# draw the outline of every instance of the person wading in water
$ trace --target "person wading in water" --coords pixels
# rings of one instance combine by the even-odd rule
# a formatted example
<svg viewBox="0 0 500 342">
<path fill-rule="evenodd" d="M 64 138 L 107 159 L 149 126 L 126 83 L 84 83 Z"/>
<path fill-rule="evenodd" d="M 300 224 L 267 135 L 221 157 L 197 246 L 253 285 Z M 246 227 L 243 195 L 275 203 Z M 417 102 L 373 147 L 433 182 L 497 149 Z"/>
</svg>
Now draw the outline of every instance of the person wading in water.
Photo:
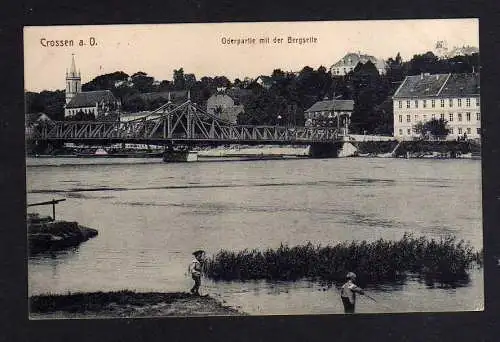
<svg viewBox="0 0 500 342">
<path fill-rule="evenodd" d="M 354 313 L 355 311 L 356 293 L 363 295 L 364 291 L 354 283 L 356 277 L 356 273 L 350 272 L 346 275 L 347 281 L 341 288 L 340 294 L 344 308 L 344 313 Z"/>
<path fill-rule="evenodd" d="M 202 264 L 204 252 L 203 250 L 198 250 L 192 253 L 195 257 L 189 266 L 188 271 L 191 275 L 191 276 L 194 281 L 194 285 L 191 289 L 190 291 L 191 293 L 199 296 L 200 295 L 199 290 L 201 283 Z"/>
</svg>

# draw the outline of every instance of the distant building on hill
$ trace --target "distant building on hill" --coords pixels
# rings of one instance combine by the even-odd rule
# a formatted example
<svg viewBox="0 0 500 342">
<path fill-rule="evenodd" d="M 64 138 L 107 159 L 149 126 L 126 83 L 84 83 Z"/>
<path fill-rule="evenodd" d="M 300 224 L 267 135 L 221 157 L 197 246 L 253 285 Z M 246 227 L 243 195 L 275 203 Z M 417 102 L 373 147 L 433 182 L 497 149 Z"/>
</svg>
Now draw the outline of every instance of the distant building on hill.
<svg viewBox="0 0 500 342">
<path fill-rule="evenodd" d="M 80 71 L 76 71 L 74 56 L 73 55 L 70 70 L 66 72 L 66 92 L 65 117 L 75 116 L 79 112 L 86 114 L 92 114 L 96 117 L 101 116 L 105 116 L 109 113 L 116 110 L 120 107 L 120 103 L 109 90 L 103 90 L 82 92 L 81 87 L 81 76 Z"/>
<path fill-rule="evenodd" d="M 468 45 L 459 46 L 455 46 L 449 50 L 448 47 L 447 41 L 443 40 L 441 41 L 437 41 L 435 46 L 434 51 L 437 56 L 442 59 L 452 58 L 458 56 L 462 56 L 471 55 L 475 53 L 479 53 L 479 49 L 476 47 Z"/>
<path fill-rule="evenodd" d="M 433 119 L 441 119 L 445 120 L 450 131 L 447 139 L 465 138 L 480 139 L 481 124 L 480 117 L 480 78 L 479 73 L 464 73 L 462 74 L 424 74 L 406 77 L 393 96 L 394 128 L 394 136 L 402 140 L 416 138 L 419 134 L 415 131 L 415 127 L 419 122 L 424 123 Z"/>
<path fill-rule="evenodd" d="M 339 130 L 339 133 L 348 134 L 348 130 L 352 113 L 354 108 L 354 100 L 342 100 L 334 99 L 332 100 L 328 100 L 318 101 L 305 111 L 306 126 L 327 126 L 336 125 Z"/>
<path fill-rule="evenodd" d="M 337 62 L 331 66 L 330 71 L 333 76 L 343 76 L 354 70 L 358 63 L 364 64 L 370 61 L 374 64 L 378 71 L 380 75 L 386 74 L 386 64 L 384 60 L 376 58 L 376 57 L 369 55 L 362 54 L 358 52 L 359 53 L 348 53 L 341 59 Z"/>
<path fill-rule="evenodd" d="M 265 76 L 261 75 L 260 77 L 259 75 L 255 81 L 255 82 L 260 85 L 266 89 L 270 89 L 273 83 L 273 81 L 272 77 L 268 76 Z"/>
</svg>

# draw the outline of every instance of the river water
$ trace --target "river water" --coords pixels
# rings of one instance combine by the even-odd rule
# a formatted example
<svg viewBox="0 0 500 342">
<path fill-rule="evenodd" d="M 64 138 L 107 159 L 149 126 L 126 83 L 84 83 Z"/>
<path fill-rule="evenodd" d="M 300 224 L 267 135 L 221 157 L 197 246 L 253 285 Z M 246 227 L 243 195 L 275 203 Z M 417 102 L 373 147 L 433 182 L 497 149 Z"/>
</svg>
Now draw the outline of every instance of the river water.
<svg viewBox="0 0 500 342">
<path fill-rule="evenodd" d="M 211 255 L 222 249 L 235 250 L 272 247 L 277 248 L 281 243 L 295 245 L 310 242 L 323 245 L 352 240 L 399 239 L 405 232 L 436 238 L 451 234 L 470 243 L 477 250 L 482 249 L 481 164 L 476 160 L 439 160 L 355 158 L 279 160 L 251 162 L 207 162 L 166 164 L 154 159 L 131 159 L 27 158 L 27 198 L 29 203 L 57 198 L 68 199 L 57 206 L 56 218 L 73 221 L 99 230 L 98 236 L 69 251 L 33 256 L 28 259 L 29 279 L 29 294 L 119 290 L 126 289 L 141 291 L 187 291 L 193 282 L 186 274 L 192 251 L 201 248 Z M 214 282 L 203 278 L 202 290 L 229 305 L 251 314 L 322 314 L 343 312 L 338 291 L 313 282 L 301 281 L 291 283 L 247 282 Z M 451 288 L 427 285 L 415 279 L 391 286 L 381 286 L 368 289 L 377 302 L 360 297 L 356 312 L 470 311 L 484 309 L 483 274 L 482 269 L 473 269 L 467 285 Z M 51 215 L 51 208 L 35 207 L 42 214 Z"/>
</svg>

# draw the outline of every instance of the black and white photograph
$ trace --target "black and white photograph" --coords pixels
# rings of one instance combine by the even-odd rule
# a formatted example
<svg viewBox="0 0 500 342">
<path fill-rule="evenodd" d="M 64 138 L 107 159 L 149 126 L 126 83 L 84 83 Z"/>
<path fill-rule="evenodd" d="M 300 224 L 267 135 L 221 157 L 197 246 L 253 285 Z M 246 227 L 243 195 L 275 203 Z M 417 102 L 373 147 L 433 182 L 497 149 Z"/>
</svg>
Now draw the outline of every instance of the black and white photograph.
<svg viewBox="0 0 500 342">
<path fill-rule="evenodd" d="M 480 84 L 479 19 L 446 19 L 107 25 L 27 26 L 23 31 L 25 112 L 28 315 L 30 320 L 218 316 L 329 315 L 484 311 L 484 302 Z"/>
</svg>

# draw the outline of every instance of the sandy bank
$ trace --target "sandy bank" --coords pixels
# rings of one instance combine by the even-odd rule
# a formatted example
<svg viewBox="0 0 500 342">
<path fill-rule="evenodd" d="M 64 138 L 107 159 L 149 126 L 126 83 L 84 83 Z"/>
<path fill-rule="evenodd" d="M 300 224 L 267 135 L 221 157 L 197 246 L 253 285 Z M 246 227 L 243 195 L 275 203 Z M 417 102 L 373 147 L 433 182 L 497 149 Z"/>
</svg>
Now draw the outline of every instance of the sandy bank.
<svg viewBox="0 0 500 342">
<path fill-rule="evenodd" d="M 125 290 L 124 291 L 112 292 L 79 293 L 60 295 L 39 295 L 30 297 L 30 319 L 56 319 L 79 318 L 161 317 L 170 316 L 226 316 L 245 315 L 235 309 L 223 305 L 212 297 L 201 297 L 182 292 L 166 293 L 153 292 L 141 293 Z"/>
<path fill-rule="evenodd" d="M 233 145 L 229 146 L 223 146 L 215 148 L 195 149 L 199 157 L 217 157 L 248 156 L 254 155 L 255 156 L 263 155 L 270 156 L 307 156 L 309 152 L 309 146 L 285 146 L 263 145 L 254 146 L 238 145 Z"/>
</svg>

